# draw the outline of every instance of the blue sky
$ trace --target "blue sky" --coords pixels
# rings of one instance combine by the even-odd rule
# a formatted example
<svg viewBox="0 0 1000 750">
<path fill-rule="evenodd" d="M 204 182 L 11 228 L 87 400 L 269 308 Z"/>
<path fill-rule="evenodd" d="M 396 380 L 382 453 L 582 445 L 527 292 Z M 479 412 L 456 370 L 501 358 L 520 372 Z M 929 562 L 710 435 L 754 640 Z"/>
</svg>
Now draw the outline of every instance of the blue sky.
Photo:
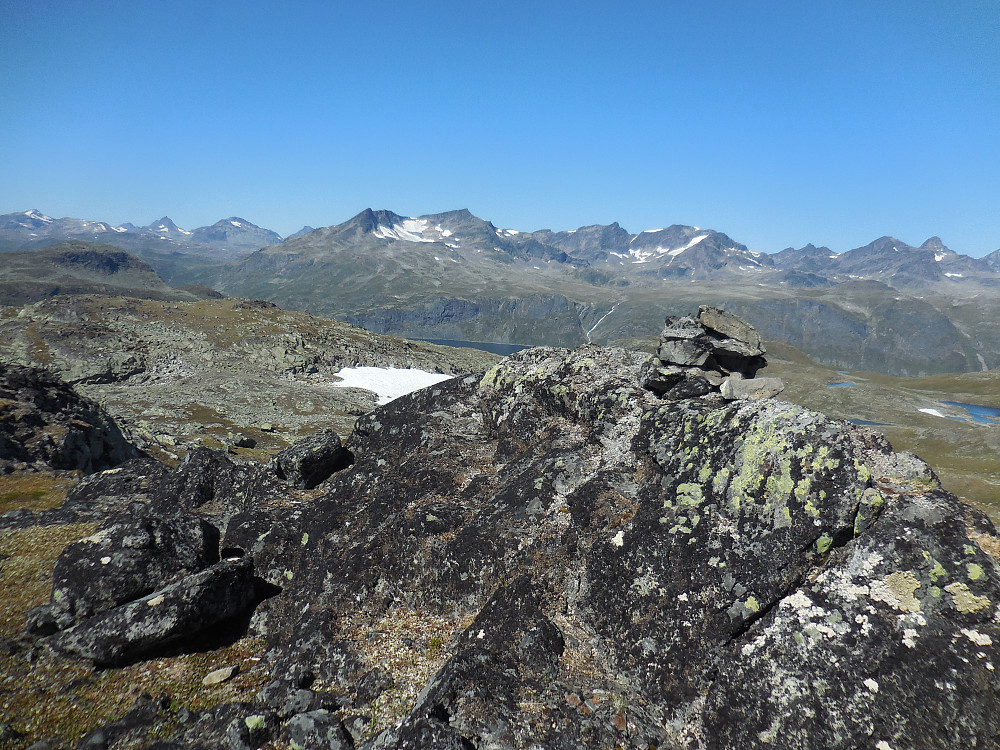
<svg viewBox="0 0 1000 750">
<path fill-rule="evenodd" d="M 0 0 L 0 213 L 37 208 L 51 215 L 143 224 L 167 214 L 188 229 L 234 214 L 287 235 L 303 226 L 338 224 L 368 206 L 414 215 L 466 207 L 501 227 L 529 230 L 619 221 L 630 232 L 679 223 L 718 229 L 759 251 L 816 243 L 842 252 L 888 233 L 914 245 L 936 233 L 954 250 L 979 257 L 1000 247 L 1000 6 L 995 0 L 826 2 L 530 2 L 189 2 Z"/>
</svg>

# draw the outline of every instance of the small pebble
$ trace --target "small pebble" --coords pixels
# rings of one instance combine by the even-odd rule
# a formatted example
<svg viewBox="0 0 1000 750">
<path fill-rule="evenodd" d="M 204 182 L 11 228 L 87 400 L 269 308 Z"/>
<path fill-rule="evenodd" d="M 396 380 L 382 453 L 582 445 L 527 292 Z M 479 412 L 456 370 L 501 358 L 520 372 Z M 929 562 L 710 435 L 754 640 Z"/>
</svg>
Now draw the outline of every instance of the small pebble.
<svg viewBox="0 0 1000 750">
<path fill-rule="evenodd" d="M 239 671 L 239 667 L 235 665 L 218 669 L 211 672 L 203 678 L 202 683 L 206 687 L 224 682 L 235 676 Z"/>
</svg>

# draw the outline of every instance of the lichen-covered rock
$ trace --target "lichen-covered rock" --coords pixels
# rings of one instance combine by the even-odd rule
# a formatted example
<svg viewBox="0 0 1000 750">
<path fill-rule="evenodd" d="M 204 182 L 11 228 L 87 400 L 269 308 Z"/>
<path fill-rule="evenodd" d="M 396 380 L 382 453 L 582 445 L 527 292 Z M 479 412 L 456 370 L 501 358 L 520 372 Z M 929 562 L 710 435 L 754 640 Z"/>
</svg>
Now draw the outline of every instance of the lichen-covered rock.
<svg viewBox="0 0 1000 750">
<path fill-rule="evenodd" d="M 640 357 L 622 350 L 534 349 L 511 357 L 478 379 L 455 380 L 393 403 L 362 420 L 347 446 L 359 457 L 355 466 L 332 479 L 329 494 L 311 508 L 308 542 L 287 563 L 291 579 L 273 605 L 272 624 L 320 589 L 327 617 L 354 619 L 360 607 L 385 612 L 427 609 L 475 619 L 464 628 L 451 657 L 401 722 L 382 732 L 372 747 L 478 746 L 750 748 L 764 745 L 817 748 L 986 746 L 1000 730 L 1000 682 L 992 666 L 1000 662 L 1000 570 L 968 533 L 994 535 L 991 525 L 942 491 L 924 464 L 896 453 L 872 433 L 775 400 L 726 402 L 719 394 L 665 402 L 639 386 Z M 315 625 L 304 622 L 275 630 L 278 652 L 290 660 Z"/>
<path fill-rule="evenodd" d="M 204 569 L 219 561 L 219 531 L 205 520 L 193 515 L 174 515 L 167 518 L 118 516 L 108 522 L 92 536 L 67 546 L 57 559 L 53 574 L 53 588 L 49 607 L 62 629 L 124 603 L 140 598 L 178 579 Z"/>
<path fill-rule="evenodd" d="M 926 463 L 894 451 L 879 434 L 772 399 L 728 401 L 692 371 L 673 384 L 690 390 L 664 399 L 648 387 L 643 354 L 585 346 L 575 351 L 541 347 L 514 355 L 480 376 L 460 377 L 399 399 L 361 419 L 345 446 L 358 459 L 313 491 L 253 487 L 234 478 L 191 512 L 226 519 L 221 546 L 244 549 L 261 577 L 282 590 L 258 608 L 250 628 L 268 636 L 270 681 L 253 702 L 213 707 L 167 742 L 229 742 L 237 747 L 347 730 L 359 748 L 505 748 L 654 747 L 699 750 L 769 747 L 849 749 L 992 747 L 1000 736 L 1000 564 L 987 550 L 1000 548 L 992 523 L 942 490 Z"/>
<path fill-rule="evenodd" d="M 76 393 L 71 387 L 44 370 L 0 362 L 0 472 L 29 468 L 39 463 L 53 469 L 79 470 L 88 473 L 108 468 L 139 455 L 138 449 L 126 440 L 115 423 L 98 405 Z"/>
</svg>

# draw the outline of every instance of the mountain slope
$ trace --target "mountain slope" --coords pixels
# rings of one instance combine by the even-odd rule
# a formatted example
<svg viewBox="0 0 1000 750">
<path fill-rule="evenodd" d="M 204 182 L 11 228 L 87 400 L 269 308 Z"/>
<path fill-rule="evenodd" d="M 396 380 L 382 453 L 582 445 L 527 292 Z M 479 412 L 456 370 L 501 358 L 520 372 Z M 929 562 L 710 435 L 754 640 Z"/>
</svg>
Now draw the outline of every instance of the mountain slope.
<svg viewBox="0 0 1000 750">
<path fill-rule="evenodd" d="M 163 300 L 181 300 L 192 301 L 198 297 L 190 293 L 167 285 L 146 262 L 112 246 L 79 241 L 69 241 L 39 250 L 9 252 L 0 256 L 0 304 L 20 305 L 60 294 L 103 294 Z"/>
<path fill-rule="evenodd" d="M 627 340 L 658 325 L 665 314 L 679 314 L 691 304 L 706 302 L 738 311 L 773 340 L 787 342 L 830 364 L 912 375 L 1000 366 L 1000 332 L 990 320 L 990 310 L 1000 311 L 1000 295 L 990 294 L 988 284 L 997 277 L 982 263 L 956 255 L 933 240 L 915 249 L 888 238 L 840 256 L 812 246 L 771 256 L 755 253 L 721 232 L 679 225 L 632 235 L 617 225 L 595 225 L 568 232 L 502 230 L 464 210 L 414 217 L 368 209 L 347 221 L 268 247 L 206 275 L 201 281 L 230 294 L 270 299 L 282 305 L 347 320 L 375 331 L 412 337 L 573 346 L 587 341 L 604 342 Z M 987 290 L 976 302 L 982 314 L 955 302 Z M 887 283 L 864 280 L 864 274 L 885 275 Z"/>
<path fill-rule="evenodd" d="M 263 229 L 239 217 L 224 219 L 209 227 L 203 227 L 190 231 L 180 228 L 167 216 L 140 228 L 130 223 L 115 226 L 105 222 L 67 218 L 52 218 L 36 210 L 0 215 L 0 252 L 35 249 L 70 240 L 79 240 L 107 244 L 131 253 L 150 263 L 158 273 L 170 282 L 180 284 L 189 283 L 195 270 L 207 266 L 233 260 L 261 247 L 280 242 L 280 236 L 271 230 Z"/>
</svg>

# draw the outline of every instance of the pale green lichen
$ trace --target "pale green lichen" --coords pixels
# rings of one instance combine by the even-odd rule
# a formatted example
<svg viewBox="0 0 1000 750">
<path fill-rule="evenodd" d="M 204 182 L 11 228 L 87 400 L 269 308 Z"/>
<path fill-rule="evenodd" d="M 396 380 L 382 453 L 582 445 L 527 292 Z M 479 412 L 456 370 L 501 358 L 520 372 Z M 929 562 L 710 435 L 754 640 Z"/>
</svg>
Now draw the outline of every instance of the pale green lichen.
<svg viewBox="0 0 1000 750">
<path fill-rule="evenodd" d="M 816 547 L 819 554 L 825 554 L 831 547 L 833 543 L 833 538 L 829 533 L 824 533 L 816 540 Z"/>
<path fill-rule="evenodd" d="M 959 612 L 966 613 L 976 612 L 989 606 L 991 601 L 985 596 L 978 596 L 974 594 L 965 583 L 959 582 L 955 582 L 943 588 L 953 597 L 953 604 Z"/>
<path fill-rule="evenodd" d="M 301 545 L 304 546 L 308 544 L 309 537 L 308 533 L 303 533 L 301 540 Z"/>
<path fill-rule="evenodd" d="M 947 571 L 940 562 L 932 558 L 931 561 L 934 565 L 928 574 L 932 581 L 936 582 L 943 577 L 947 576 Z"/>
<path fill-rule="evenodd" d="M 920 602 L 914 595 L 921 585 L 919 580 L 912 571 L 896 571 L 880 581 L 873 581 L 868 588 L 872 599 L 886 603 L 900 611 L 907 612 L 916 612 L 921 610 Z"/>
<path fill-rule="evenodd" d="M 676 493 L 677 501 L 680 506 L 693 507 L 699 507 L 704 501 L 704 497 L 701 485 L 694 483 L 683 483 L 678 485 Z"/>
<path fill-rule="evenodd" d="M 984 573 L 982 568 L 979 564 L 971 563 L 967 565 L 968 577 L 971 580 L 978 580 L 983 577 Z"/>
<path fill-rule="evenodd" d="M 743 605 L 751 612 L 755 613 L 759 612 L 760 608 L 759 601 L 753 596 L 749 596 Z"/>
<path fill-rule="evenodd" d="M 266 719 L 264 715 L 253 714 L 245 718 L 245 724 L 249 730 L 253 731 L 254 730 L 263 729 L 266 725 Z"/>
</svg>

